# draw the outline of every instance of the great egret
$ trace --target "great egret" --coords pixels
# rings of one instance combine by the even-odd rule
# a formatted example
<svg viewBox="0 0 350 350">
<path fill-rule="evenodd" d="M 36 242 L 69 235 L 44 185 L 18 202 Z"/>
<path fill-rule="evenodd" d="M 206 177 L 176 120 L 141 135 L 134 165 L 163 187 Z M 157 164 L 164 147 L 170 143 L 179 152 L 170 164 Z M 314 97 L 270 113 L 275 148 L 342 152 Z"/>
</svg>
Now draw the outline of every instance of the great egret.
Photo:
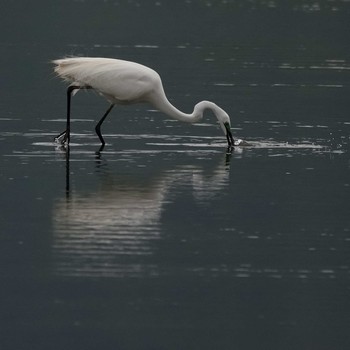
<svg viewBox="0 0 350 350">
<path fill-rule="evenodd" d="M 224 133 L 229 147 L 234 147 L 234 141 L 230 128 L 230 119 L 227 113 L 214 103 L 207 101 L 202 101 L 195 105 L 193 112 L 189 114 L 184 113 L 177 109 L 168 101 L 163 88 L 161 79 L 158 73 L 150 68 L 137 63 L 118 59 L 91 57 L 73 57 L 55 60 L 52 62 L 56 65 L 54 69 L 58 76 L 71 83 L 67 90 L 67 125 L 65 130 L 54 139 L 63 144 L 70 141 L 70 113 L 71 97 L 75 90 L 84 89 L 93 89 L 105 97 L 111 104 L 96 126 L 95 129 L 103 147 L 105 143 L 101 133 L 101 126 L 107 116 L 115 104 L 130 104 L 144 102 L 148 102 L 157 109 L 171 117 L 178 120 L 191 123 L 198 122 L 203 116 L 204 110 L 209 109 L 215 114 Z"/>
</svg>

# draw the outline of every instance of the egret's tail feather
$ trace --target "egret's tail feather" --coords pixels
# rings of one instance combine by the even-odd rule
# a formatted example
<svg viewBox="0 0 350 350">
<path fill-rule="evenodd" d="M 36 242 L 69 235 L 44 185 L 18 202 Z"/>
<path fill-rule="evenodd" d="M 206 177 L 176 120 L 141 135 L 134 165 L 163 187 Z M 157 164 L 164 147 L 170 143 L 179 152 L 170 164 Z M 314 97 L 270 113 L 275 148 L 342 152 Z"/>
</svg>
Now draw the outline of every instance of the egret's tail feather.
<svg viewBox="0 0 350 350">
<path fill-rule="evenodd" d="M 110 76 L 114 73 L 118 75 L 118 72 L 123 69 L 122 65 L 118 64 L 118 60 L 101 58 L 83 57 L 70 57 L 61 59 L 53 60 L 52 63 L 55 64 L 54 70 L 57 75 L 66 81 L 72 83 L 72 85 L 84 87 L 89 86 L 94 86 L 98 91 L 98 85 L 104 85 L 106 81 L 104 75 L 107 74 Z"/>
<path fill-rule="evenodd" d="M 54 68 L 55 73 L 60 77 L 66 81 L 78 86 L 82 85 L 82 84 L 78 82 L 76 78 L 78 65 L 78 60 L 75 58 L 67 58 L 63 59 L 58 59 L 51 62 L 56 65 Z"/>
</svg>

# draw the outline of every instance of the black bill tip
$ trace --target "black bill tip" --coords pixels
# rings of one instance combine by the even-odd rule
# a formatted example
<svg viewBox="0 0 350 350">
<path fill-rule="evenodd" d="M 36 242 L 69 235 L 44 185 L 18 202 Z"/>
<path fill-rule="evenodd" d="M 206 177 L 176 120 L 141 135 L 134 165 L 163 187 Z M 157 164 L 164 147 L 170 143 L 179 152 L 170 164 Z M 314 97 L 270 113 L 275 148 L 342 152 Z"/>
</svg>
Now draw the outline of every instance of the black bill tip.
<svg viewBox="0 0 350 350">
<path fill-rule="evenodd" d="M 230 125 L 229 123 L 225 123 L 224 125 L 226 130 L 226 136 L 229 148 L 230 147 L 234 147 L 234 140 L 230 129 Z"/>
</svg>

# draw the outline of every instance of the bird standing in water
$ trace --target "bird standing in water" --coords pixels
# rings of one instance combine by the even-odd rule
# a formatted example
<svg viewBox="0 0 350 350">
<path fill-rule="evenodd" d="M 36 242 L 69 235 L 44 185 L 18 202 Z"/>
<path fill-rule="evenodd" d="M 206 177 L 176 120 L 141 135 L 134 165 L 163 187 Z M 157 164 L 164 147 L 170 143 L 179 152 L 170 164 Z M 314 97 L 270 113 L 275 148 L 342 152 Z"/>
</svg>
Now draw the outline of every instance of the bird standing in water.
<svg viewBox="0 0 350 350">
<path fill-rule="evenodd" d="M 101 133 L 101 126 L 109 113 L 116 104 L 120 104 L 149 103 L 158 110 L 175 119 L 186 122 L 195 123 L 202 119 L 204 110 L 208 109 L 212 111 L 217 118 L 220 125 L 227 139 L 228 147 L 232 148 L 234 145 L 234 140 L 232 136 L 230 119 L 227 113 L 213 102 L 206 101 L 202 101 L 196 104 L 191 114 L 184 113 L 179 110 L 170 103 L 167 98 L 164 91 L 161 79 L 158 73 L 150 68 L 137 63 L 118 59 L 91 57 L 74 57 L 54 60 L 55 67 L 54 69 L 58 76 L 71 83 L 67 90 L 67 125 L 65 130 L 55 138 L 56 141 L 69 144 L 70 138 L 70 114 L 71 98 L 75 91 L 81 89 L 93 89 L 106 98 L 111 104 L 96 126 L 95 130 L 102 144 L 101 149 L 104 147 L 105 143 Z"/>
</svg>

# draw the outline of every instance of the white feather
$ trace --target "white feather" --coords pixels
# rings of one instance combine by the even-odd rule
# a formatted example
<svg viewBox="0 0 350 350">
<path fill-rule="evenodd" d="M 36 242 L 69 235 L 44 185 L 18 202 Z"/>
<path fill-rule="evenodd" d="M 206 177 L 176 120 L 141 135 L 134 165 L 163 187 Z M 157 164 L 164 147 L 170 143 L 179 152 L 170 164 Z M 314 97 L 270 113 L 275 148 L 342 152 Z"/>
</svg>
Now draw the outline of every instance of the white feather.
<svg viewBox="0 0 350 350">
<path fill-rule="evenodd" d="M 146 102 L 148 97 L 152 92 L 155 86 L 161 86 L 161 79 L 157 72 L 145 66 L 132 62 L 122 60 L 105 58 L 78 57 L 80 58 L 68 58 L 52 61 L 56 64 L 55 71 L 59 76 L 76 86 L 89 86 L 105 96 L 110 102 L 119 103 L 127 103 Z"/>
</svg>

